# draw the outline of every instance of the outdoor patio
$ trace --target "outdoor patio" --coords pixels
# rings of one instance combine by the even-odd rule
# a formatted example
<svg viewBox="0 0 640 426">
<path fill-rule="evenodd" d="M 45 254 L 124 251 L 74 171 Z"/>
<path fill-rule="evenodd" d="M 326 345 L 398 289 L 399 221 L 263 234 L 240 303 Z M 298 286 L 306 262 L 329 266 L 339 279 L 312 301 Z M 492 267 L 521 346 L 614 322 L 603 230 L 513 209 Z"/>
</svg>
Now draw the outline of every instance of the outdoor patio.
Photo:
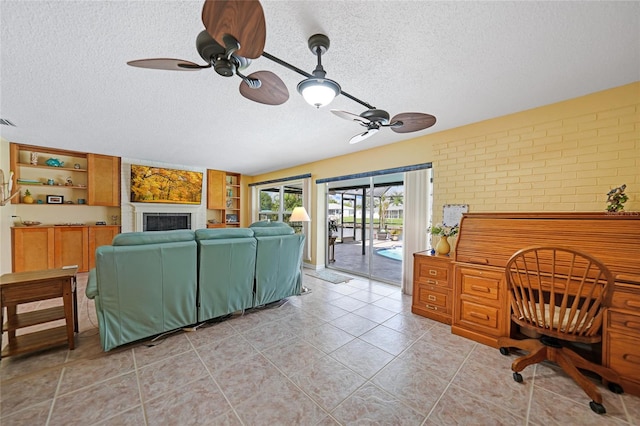
<svg viewBox="0 0 640 426">
<path fill-rule="evenodd" d="M 360 241 L 355 242 L 341 243 L 337 242 L 334 247 L 335 252 L 334 257 L 335 261 L 328 264 L 328 268 L 336 268 L 346 270 L 359 275 L 369 275 L 369 257 L 368 252 L 369 248 L 368 241 L 365 250 L 365 255 L 362 254 L 362 245 Z M 372 278 L 385 281 L 397 285 L 401 285 L 402 267 L 402 261 L 389 258 L 377 253 L 378 250 L 386 248 L 398 248 L 402 247 L 402 241 L 380 240 L 374 240 L 374 250 L 372 266 Z"/>
</svg>

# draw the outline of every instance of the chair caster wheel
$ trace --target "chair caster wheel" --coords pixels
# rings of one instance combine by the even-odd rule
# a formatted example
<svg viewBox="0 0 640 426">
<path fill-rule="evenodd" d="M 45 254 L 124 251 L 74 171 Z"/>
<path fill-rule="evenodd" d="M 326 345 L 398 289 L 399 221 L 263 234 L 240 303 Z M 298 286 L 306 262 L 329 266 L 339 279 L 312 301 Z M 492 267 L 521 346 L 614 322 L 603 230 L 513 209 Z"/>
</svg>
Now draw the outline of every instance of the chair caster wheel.
<svg viewBox="0 0 640 426">
<path fill-rule="evenodd" d="M 502 355 L 508 356 L 510 352 L 508 347 L 500 347 L 499 350 Z"/>
<path fill-rule="evenodd" d="M 591 410 L 598 414 L 605 414 L 606 412 L 605 407 L 601 404 L 598 403 L 594 401 L 592 401 L 589 403 Z"/>
<path fill-rule="evenodd" d="M 625 393 L 622 387 L 619 384 L 610 382 L 608 385 L 609 390 L 614 393 L 619 394 Z"/>
<path fill-rule="evenodd" d="M 513 378 L 515 382 L 521 383 L 523 382 L 523 378 L 521 374 L 517 372 L 514 372 L 513 374 Z"/>
</svg>

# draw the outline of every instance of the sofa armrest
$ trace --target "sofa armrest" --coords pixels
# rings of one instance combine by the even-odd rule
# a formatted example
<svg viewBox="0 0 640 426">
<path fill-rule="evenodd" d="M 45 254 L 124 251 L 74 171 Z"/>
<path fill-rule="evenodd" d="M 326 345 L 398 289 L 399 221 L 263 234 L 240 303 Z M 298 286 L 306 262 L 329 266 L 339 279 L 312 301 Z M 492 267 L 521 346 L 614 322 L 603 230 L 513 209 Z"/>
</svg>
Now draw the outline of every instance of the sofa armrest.
<svg viewBox="0 0 640 426">
<path fill-rule="evenodd" d="M 98 292 L 96 270 L 95 268 L 94 268 L 90 270 L 87 284 L 85 292 L 86 296 L 90 299 L 94 299 L 98 294 Z"/>
</svg>

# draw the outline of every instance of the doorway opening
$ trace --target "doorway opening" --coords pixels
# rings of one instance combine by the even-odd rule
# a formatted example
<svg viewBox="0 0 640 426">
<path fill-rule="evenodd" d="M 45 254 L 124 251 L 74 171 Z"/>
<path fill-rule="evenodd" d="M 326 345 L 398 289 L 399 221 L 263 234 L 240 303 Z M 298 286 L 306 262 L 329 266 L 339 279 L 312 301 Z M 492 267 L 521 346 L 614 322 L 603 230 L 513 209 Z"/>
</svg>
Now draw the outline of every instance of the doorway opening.
<svg viewBox="0 0 640 426">
<path fill-rule="evenodd" d="M 327 189 L 328 245 L 326 265 L 330 268 L 392 284 L 401 285 L 403 268 L 402 247 L 404 224 L 404 185 L 402 172 L 393 174 L 383 175 L 332 182 L 328 183 Z"/>
</svg>

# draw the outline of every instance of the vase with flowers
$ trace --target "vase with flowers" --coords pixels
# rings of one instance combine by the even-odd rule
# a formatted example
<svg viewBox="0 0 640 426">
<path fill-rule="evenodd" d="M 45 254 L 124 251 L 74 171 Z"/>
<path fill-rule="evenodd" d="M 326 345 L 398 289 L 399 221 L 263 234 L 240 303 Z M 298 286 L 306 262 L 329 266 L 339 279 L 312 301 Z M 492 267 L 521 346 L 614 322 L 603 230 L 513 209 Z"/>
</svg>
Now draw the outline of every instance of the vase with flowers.
<svg viewBox="0 0 640 426">
<path fill-rule="evenodd" d="M 448 241 L 448 237 L 454 236 L 458 233 L 459 229 L 458 225 L 450 227 L 440 224 L 432 225 L 428 230 L 431 235 L 438 236 L 439 240 L 435 248 L 436 254 L 443 255 L 448 255 L 451 249 L 451 247 Z"/>
</svg>

